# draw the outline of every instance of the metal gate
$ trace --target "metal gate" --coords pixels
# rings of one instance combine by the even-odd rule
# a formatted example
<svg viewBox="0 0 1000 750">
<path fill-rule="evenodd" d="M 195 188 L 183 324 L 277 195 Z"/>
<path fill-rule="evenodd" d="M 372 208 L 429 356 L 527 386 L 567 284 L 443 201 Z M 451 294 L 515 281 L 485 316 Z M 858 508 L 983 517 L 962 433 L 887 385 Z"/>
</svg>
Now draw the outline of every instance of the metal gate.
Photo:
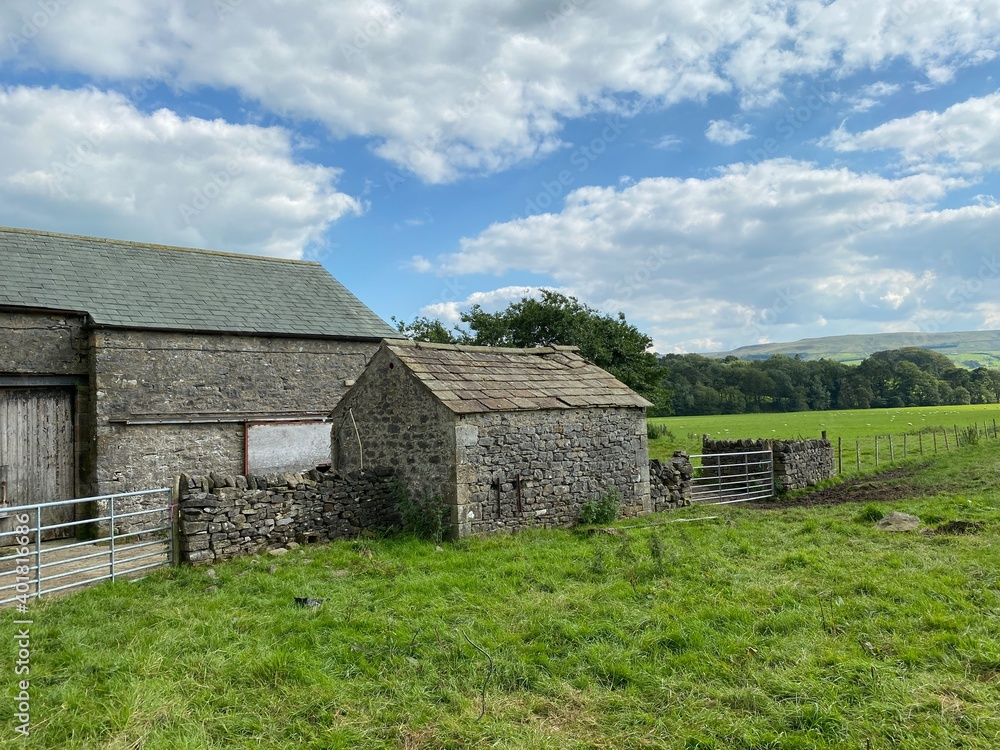
<svg viewBox="0 0 1000 750">
<path fill-rule="evenodd" d="M 27 504 L 0 509 L 0 518 L 4 518 L 11 528 L 0 532 L 0 544 L 10 545 L 3 550 L 6 554 L 0 558 L 0 605 L 16 602 L 20 610 L 32 598 L 91 584 L 100 581 L 134 577 L 148 570 L 175 563 L 177 559 L 174 541 L 172 490 L 166 488 L 48 503 Z M 62 536 L 88 531 L 97 536 L 91 539 L 46 541 L 51 533 L 58 531 Z M 64 515 L 65 505 L 77 520 L 52 524 L 46 520 L 52 511 L 61 511 L 52 515 Z M 134 505 L 134 498 L 143 498 L 141 510 L 124 510 Z M 90 515 L 88 511 L 99 507 L 101 515 Z"/>
<path fill-rule="evenodd" d="M 773 469 L 773 456 L 771 450 L 729 453 L 697 454 L 689 456 L 695 469 L 692 481 L 692 501 L 708 504 L 728 504 L 768 498 L 774 496 Z"/>
<path fill-rule="evenodd" d="M 19 387 L 15 388 L 0 388 L 0 508 L 19 507 L 41 500 L 54 501 L 72 498 L 75 494 L 75 446 L 72 408 L 73 394 L 72 389 Z M 74 520 L 75 506 L 59 504 L 48 508 L 43 512 L 43 523 L 49 527 L 44 538 L 49 539 L 65 535 L 63 523 Z M 0 517 L 0 532 L 11 531 L 10 515 L 6 518 Z M 0 536 L 0 544 L 10 544 L 9 537 Z"/>
</svg>

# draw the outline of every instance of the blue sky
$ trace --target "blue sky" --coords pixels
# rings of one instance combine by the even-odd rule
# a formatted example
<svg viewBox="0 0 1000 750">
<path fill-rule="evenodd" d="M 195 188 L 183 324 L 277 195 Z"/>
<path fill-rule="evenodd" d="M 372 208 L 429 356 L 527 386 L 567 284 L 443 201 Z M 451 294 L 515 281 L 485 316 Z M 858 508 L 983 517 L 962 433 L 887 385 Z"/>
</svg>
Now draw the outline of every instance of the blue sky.
<svg viewBox="0 0 1000 750">
<path fill-rule="evenodd" d="M 239 0 L 9 0 L 0 10 L 0 225 L 320 261 L 383 318 L 428 315 L 451 323 L 474 302 L 492 311 L 543 287 L 559 289 L 611 314 L 622 310 L 664 352 L 728 349 L 752 343 L 851 333 L 1000 329 L 1000 185 L 1000 6 L 994 1 L 898 0 L 727 2 L 560 0 L 525 2 L 326 2 Z"/>
</svg>

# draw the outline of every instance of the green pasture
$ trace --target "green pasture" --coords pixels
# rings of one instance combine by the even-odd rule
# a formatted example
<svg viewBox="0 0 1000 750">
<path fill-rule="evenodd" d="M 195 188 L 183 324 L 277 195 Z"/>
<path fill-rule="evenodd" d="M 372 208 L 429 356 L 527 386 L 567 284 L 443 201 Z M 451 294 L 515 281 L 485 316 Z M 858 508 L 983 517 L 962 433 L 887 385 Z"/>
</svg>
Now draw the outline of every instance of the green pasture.
<svg viewBox="0 0 1000 750">
<path fill-rule="evenodd" d="M 139 582 L 106 583 L 72 596 L 33 604 L 27 613 L 0 612 L 2 681 L 0 748 L 87 750 L 390 750 L 451 749 L 794 750 L 992 748 L 1000 747 L 1000 557 L 1000 442 L 990 440 L 940 457 L 901 485 L 920 497 L 887 491 L 889 502 L 772 510 L 735 506 L 697 507 L 620 522 L 615 535 L 543 529 L 436 544 L 402 536 L 304 546 L 281 557 L 249 557 L 218 565 L 162 571 Z M 885 533 L 873 526 L 890 509 L 917 514 L 929 533 Z M 20 679 L 28 680 L 29 737 L 15 733 Z M 964 534 L 947 529 L 959 521 L 973 524 Z M 29 674 L 14 674 L 21 659 L 31 664 Z M 316 606 L 296 606 L 296 598 L 312 597 Z M 27 647 L 14 637 L 28 628 Z"/>
<path fill-rule="evenodd" d="M 995 422 L 1000 424 L 1000 404 L 973 405 L 772 413 L 651 418 L 650 425 L 666 427 L 670 434 L 650 440 L 650 455 L 654 458 L 666 458 L 676 449 L 700 454 L 702 435 L 707 434 L 716 439 L 776 439 L 819 438 L 825 430 L 835 449 L 841 439 L 845 474 L 856 469 L 856 444 L 860 447 L 863 470 L 874 469 L 875 436 L 879 436 L 879 467 L 890 464 L 889 435 L 893 438 L 894 464 L 903 461 L 903 435 L 906 435 L 907 459 L 918 457 L 922 438 L 925 458 L 933 454 L 936 438 L 938 453 L 947 450 L 943 430 L 948 430 L 947 449 L 955 448 L 955 430 L 957 426 L 961 438 L 969 427 L 976 425 L 984 440 L 987 430 L 992 441 Z"/>
</svg>

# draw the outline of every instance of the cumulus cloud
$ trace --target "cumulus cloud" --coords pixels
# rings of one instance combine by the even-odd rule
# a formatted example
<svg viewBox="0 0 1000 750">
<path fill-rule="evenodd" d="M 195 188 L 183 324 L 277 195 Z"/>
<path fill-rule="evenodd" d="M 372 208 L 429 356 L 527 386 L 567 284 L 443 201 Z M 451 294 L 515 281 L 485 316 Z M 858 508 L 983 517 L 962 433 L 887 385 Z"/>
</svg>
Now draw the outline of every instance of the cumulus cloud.
<svg viewBox="0 0 1000 750">
<path fill-rule="evenodd" d="M 357 200 L 334 189 L 338 170 L 301 162 L 293 154 L 292 135 L 284 130 L 181 117 L 165 109 L 144 115 L 124 95 L 89 89 L 73 91 L 21 87 L 0 89 L 0 196 L 8 221 L 58 230 L 73 227 L 73 231 L 299 259 L 310 244 L 319 241 L 334 220 L 362 209 Z"/>
<path fill-rule="evenodd" d="M 739 126 L 735 125 L 726 120 L 711 120 L 704 136 L 710 141 L 721 145 L 730 146 L 742 141 L 752 138 L 749 125 Z"/>
<path fill-rule="evenodd" d="M 734 91 L 747 107 L 777 101 L 789 78 L 830 73 L 842 75 L 903 60 L 933 82 L 945 80 L 957 66 L 986 58 L 1000 41 L 1000 7 L 992 0 L 925 0 L 901 4 L 894 0 L 780 0 L 734 7 L 728 0 L 706 0 L 694 7 L 680 0 L 625 0 L 611 5 L 580 0 L 470 4 L 457 0 L 401 6 L 382 0 L 366 3 L 290 0 L 279 5 L 228 0 L 209 3 L 190 0 L 95 0 L 85 3 L 9 0 L 0 11 L 0 36 L 8 40 L 0 55 L 13 65 L 74 71 L 100 79 L 129 80 L 157 70 L 160 79 L 181 90 L 205 87 L 236 91 L 273 113 L 323 122 L 334 136 L 368 136 L 377 153 L 430 182 L 446 182 L 466 173 L 494 172 L 558 149 L 564 121 L 591 113 L 634 111 L 636 106 L 663 106 Z"/>
<path fill-rule="evenodd" d="M 420 311 L 420 315 L 440 320 L 447 325 L 455 325 L 461 322 L 461 314 L 469 309 L 474 305 L 478 305 L 487 312 L 496 312 L 505 308 L 511 303 L 519 301 L 526 297 L 538 299 L 541 295 L 542 288 L 531 286 L 506 286 L 494 290 L 474 292 L 462 300 L 440 301 L 424 306 Z M 574 292 L 564 289 L 554 289 L 571 296 Z"/>
<path fill-rule="evenodd" d="M 892 120 L 867 131 L 852 134 L 842 127 L 829 135 L 822 143 L 841 152 L 858 151 L 898 150 L 906 165 L 914 169 L 927 169 L 939 164 L 964 173 L 973 173 L 1000 169 L 1000 91 L 986 96 L 970 99 L 956 104 L 941 112 L 921 111 L 911 116 Z"/>
<path fill-rule="evenodd" d="M 460 251 L 435 259 L 439 272 L 456 276 L 524 272 L 546 275 L 605 310 L 622 310 L 651 330 L 661 351 L 696 347 L 705 338 L 735 346 L 764 337 L 785 341 L 820 320 L 835 320 L 847 330 L 830 330 L 830 334 L 877 326 L 892 320 L 951 322 L 954 330 L 971 321 L 973 298 L 1000 288 L 997 275 L 981 270 L 994 262 L 992 238 L 1000 227 L 1000 206 L 988 204 L 941 210 L 937 204 L 964 183 L 938 175 L 917 175 L 895 179 L 789 160 L 773 160 L 754 165 L 734 164 L 708 179 L 647 178 L 625 188 L 585 187 L 568 194 L 563 211 L 494 225 L 461 243 Z M 941 248 L 954 245 L 960 237 L 963 252 L 942 263 Z M 966 292 L 961 280 L 985 276 L 974 294 Z"/>
</svg>

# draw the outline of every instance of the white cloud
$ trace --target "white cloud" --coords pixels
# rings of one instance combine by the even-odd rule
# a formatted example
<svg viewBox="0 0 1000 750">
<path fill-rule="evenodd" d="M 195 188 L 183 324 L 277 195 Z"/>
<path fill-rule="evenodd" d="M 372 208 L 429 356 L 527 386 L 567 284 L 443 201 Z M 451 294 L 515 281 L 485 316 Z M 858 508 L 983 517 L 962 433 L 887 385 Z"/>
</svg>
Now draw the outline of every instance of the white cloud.
<svg viewBox="0 0 1000 750">
<path fill-rule="evenodd" d="M 842 152 L 856 151 L 899 150 L 905 163 L 913 169 L 932 169 L 936 162 L 964 173 L 973 173 L 1000 168 L 1000 91 L 986 96 L 970 99 L 952 106 L 942 112 L 921 111 L 911 116 L 892 120 L 870 130 L 852 134 L 841 127 L 821 142 Z"/>
<path fill-rule="evenodd" d="M 848 101 L 851 105 L 851 112 L 862 113 L 868 111 L 880 104 L 882 100 L 897 93 L 900 90 L 901 86 L 897 84 L 881 81 L 863 87 L 854 95 L 849 97 Z"/>
<path fill-rule="evenodd" d="M 433 264 L 428 259 L 421 255 L 414 255 L 406 265 L 419 273 L 426 273 L 433 270 Z"/>
<path fill-rule="evenodd" d="M 519 301 L 525 297 L 537 299 L 541 296 L 542 287 L 526 286 L 508 286 L 492 290 L 476 292 L 469 295 L 463 300 L 441 301 L 424 306 L 419 312 L 420 315 L 439 320 L 449 326 L 455 325 L 461 322 L 461 313 L 470 309 L 474 305 L 478 305 L 487 312 L 496 312 L 505 308 L 511 303 Z M 573 295 L 572 290 L 544 287 L 564 294 Z"/>
<path fill-rule="evenodd" d="M 292 152 L 291 135 L 282 129 L 232 125 L 224 122 L 180 117 L 164 109 L 148 115 L 138 112 L 123 96 L 90 89 L 75 91 L 18 87 L 0 90 L 0 198 L 9 221 L 27 226 L 285 257 L 300 258 L 305 248 L 321 239 L 330 223 L 348 213 L 361 211 L 358 202 L 333 188 L 338 170 L 297 162 Z"/>
<path fill-rule="evenodd" d="M 668 134 L 662 137 L 654 143 L 654 148 L 662 150 L 677 150 L 682 143 L 682 139 L 676 136 Z"/>
<path fill-rule="evenodd" d="M 991 269 L 994 235 L 1000 228 L 1000 205 L 976 205 L 940 211 L 936 204 L 963 183 L 933 174 L 892 179 L 840 169 L 823 169 L 794 160 L 774 160 L 755 165 L 736 164 L 707 179 L 648 178 L 626 188 L 585 187 L 568 194 L 562 213 L 541 215 L 491 226 L 477 236 L 463 240 L 459 252 L 437 258 L 439 273 L 461 275 L 532 273 L 547 276 L 604 310 L 624 310 L 633 322 L 642 321 L 660 349 L 695 348 L 707 338 L 736 346 L 765 337 L 775 340 L 799 339 L 818 319 L 827 319 L 829 336 L 873 327 L 894 319 L 933 321 L 943 330 L 979 325 L 970 307 L 971 300 L 1000 292 L 1000 278 Z M 941 248 L 952 245 L 961 236 L 963 252 L 942 263 Z M 961 280 L 971 278 L 978 284 L 969 291 Z"/>
<path fill-rule="evenodd" d="M 737 126 L 725 120 L 711 120 L 705 133 L 705 137 L 712 142 L 727 146 L 733 145 L 737 143 L 751 138 L 750 129 L 749 125 Z"/>
<path fill-rule="evenodd" d="M 275 4 L 222 0 L 211 3 L 191 0 L 92 0 L 86 3 L 51 2 L 52 14 L 35 0 L 9 0 L 0 10 L 0 38 L 7 40 L 0 57 L 26 69 L 38 67 L 77 72 L 103 80 L 132 80 L 150 74 L 181 90 L 209 87 L 236 91 L 273 112 L 323 122 L 335 136 L 369 136 L 377 153 L 432 182 L 448 181 L 468 172 L 493 172 L 558 149 L 563 121 L 596 111 L 623 111 L 619 93 L 644 105 L 663 106 L 735 91 L 747 106 L 777 101 L 788 78 L 831 73 L 843 75 L 904 60 L 934 82 L 944 81 L 957 66 L 985 60 L 1000 41 L 1000 6 L 993 0 L 914 0 L 840 0 L 833 2 L 780 0 L 734 7 L 728 0 L 707 0 L 695 6 L 680 0 L 629 0 L 608 4 L 576 0 L 471 5 L 458 0 L 400 5 L 381 0 L 368 3 L 291 1 Z"/>
</svg>

